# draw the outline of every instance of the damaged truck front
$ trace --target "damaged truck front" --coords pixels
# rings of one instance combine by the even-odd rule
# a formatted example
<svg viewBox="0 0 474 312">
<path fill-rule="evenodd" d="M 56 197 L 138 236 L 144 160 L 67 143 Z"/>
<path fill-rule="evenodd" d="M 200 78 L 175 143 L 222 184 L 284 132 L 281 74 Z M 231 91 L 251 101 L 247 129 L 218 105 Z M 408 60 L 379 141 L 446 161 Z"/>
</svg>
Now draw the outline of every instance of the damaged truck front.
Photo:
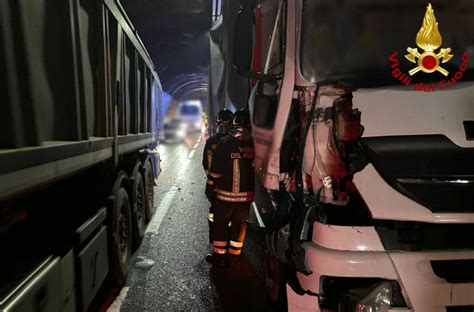
<svg viewBox="0 0 474 312">
<path fill-rule="evenodd" d="M 234 64 L 241 74 L 257 81 L 249 99 L 256 153 L 255 167 L 257 174 L 256 198 L 251 210 L 249 230 L 261 237 L 266 287 L 272 300 L 281 303 L 286 301 L 289 311 L 472 311 L 474 303 L 474 84 L 468 56 L 474 49 L 474 3 L 470 1 L 432 1 L 431 5 L 422 0 L 376 1 L 282 0 L 278 1 L 262 0 L 256 8 L 244 4 L 236 25 Z M 419 33 L 428 34 L 431 45 L 423 45 Z M 437 67 L 430 68 L 429 57 L 434 59 Z M 263 49 L 263 62 L 255 61 Z M 269 19 L 274 26 L 268 31 Z"/>
</svg>

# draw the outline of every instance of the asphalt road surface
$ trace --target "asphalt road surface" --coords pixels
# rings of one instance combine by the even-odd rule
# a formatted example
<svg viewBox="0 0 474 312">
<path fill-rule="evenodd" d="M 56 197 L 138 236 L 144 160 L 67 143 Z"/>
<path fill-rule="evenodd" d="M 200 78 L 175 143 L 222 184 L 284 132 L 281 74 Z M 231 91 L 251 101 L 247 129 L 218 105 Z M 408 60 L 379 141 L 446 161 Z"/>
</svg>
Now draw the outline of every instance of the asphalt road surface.
<svg viewBox="0 0 474 312">
<path fill-rule="evenodd" d="M 185 143 L 164 144 L 159 147 L 163 171 L 159 178 L 159 184 L 155 189 L 156 214 L 149 224 L 145 238 L 141 246 L 132 259 L 132 267 L 125 286 L 108 310 L 112 312 L 119 311 L 129 312 L 146 311 L 272 311 L 261 280 L 257 278 L 254 270 L 244 253 L 240 263 L 236 268 L 214 269 L 203 259 L 209 253 L 207 216 L 209 204 L 204 194 L 206 179 L 201 163 L 204 140 L 197 135 L 187 139 Z"/>
</svg>

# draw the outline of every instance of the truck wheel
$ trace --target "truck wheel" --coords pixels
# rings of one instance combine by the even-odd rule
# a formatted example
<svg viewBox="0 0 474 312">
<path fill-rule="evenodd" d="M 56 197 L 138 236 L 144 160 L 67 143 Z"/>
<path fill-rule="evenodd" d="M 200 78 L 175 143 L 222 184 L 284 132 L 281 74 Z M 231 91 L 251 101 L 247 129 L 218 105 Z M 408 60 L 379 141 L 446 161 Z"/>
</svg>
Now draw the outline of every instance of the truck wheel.
<svg viewBox="0 0 474 312">
<path fill-rule="evenodd" d="M 146 221 L 150 221 L 153 216 L 155 212 L 154 195 L 154 181 L 153 172 L 151 164 L 149 160 L 147 160 L 144 164 L 144 173 L 145 191 L 145 195 L 146 201 L 145 199 Z"/>
<path fill-rule="evenodd" d="M 133 225 L 132 229 L 134 246 L 137 247 L 141 244 L 145 233 L 146 227 L 146 207 L 145 184 L 142 175 L 139 170 L 136 170 L 134 174 L 133 181 L 133 190 L 132 201 L 134 209 L 133 210 Z"/>
<path fill-rule="evenodd" d="M 266 290 L 269 297 L 272 302 L 275 306 L 278 311 L 283 310 L 287 307 L 286 286 L 286 272 L 284 264 L 280 261 L 272 256 L 266 251 L 264 249 L 263 254 L 263 260 L 264 278 Z"/>
<path fill-rule="evenodd" d="M 111 276 L 113 284 L 120 286 L 124 284 L 127 274 L 128 274 L 132 251 L 131 212 L 131 207 L 128 194 L 126 190 L 120 183 L 127 176 L 123 173 L 122 178 L 119 174 L 114 191 L 110 213 L 109 226 L 111 227 L 110 236 L 110 244 Z"/>
</svg>

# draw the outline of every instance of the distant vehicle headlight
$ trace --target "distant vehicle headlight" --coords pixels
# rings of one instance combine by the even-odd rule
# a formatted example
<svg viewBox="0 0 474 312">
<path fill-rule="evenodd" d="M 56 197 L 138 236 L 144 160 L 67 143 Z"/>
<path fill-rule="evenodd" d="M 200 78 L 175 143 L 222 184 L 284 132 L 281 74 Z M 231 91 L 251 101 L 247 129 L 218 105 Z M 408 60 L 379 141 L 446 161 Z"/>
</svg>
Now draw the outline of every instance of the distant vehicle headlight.
<svg viewBox="0 0 474 312">
<path fill-rule="evenodd" d="M 178 130 L 176 132 L 176 136 L 179 138 L 184 138 L 186 135 L 186 131 L 183 129 Z"/>
</svg>

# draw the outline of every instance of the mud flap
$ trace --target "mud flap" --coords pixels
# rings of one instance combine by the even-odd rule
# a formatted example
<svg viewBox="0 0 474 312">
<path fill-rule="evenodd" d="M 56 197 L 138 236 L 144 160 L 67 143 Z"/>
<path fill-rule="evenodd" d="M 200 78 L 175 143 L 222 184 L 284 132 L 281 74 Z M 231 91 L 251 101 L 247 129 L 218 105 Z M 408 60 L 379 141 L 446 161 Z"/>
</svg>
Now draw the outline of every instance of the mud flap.
<svg viewBox="0 0 474 312">
<path fill-rule="evenodd" d="M 108 258 L 107 231 L 107 227 L 103 225 L 106 219 L 106 209 L 102 208 L 93 217 L 88 220 L 80 227 L 76 231 L 77 242 L 76 253 L 76 266 L 78 277 L 77 285 L 78 289 L 78 300 L 80 311 L 86 311 L 106 277 L 109 271 Z"/>
<path fill-rule="evenodd" d="M 161 164 L 161 158 L 159 153 L 157 149 L 152 149 L 154 150 L 147 150 L 153 173 L 154 181 L 154 185 L 157 186 L 158 184 L 157 180 L 162 171 Z"/>
</svg>

